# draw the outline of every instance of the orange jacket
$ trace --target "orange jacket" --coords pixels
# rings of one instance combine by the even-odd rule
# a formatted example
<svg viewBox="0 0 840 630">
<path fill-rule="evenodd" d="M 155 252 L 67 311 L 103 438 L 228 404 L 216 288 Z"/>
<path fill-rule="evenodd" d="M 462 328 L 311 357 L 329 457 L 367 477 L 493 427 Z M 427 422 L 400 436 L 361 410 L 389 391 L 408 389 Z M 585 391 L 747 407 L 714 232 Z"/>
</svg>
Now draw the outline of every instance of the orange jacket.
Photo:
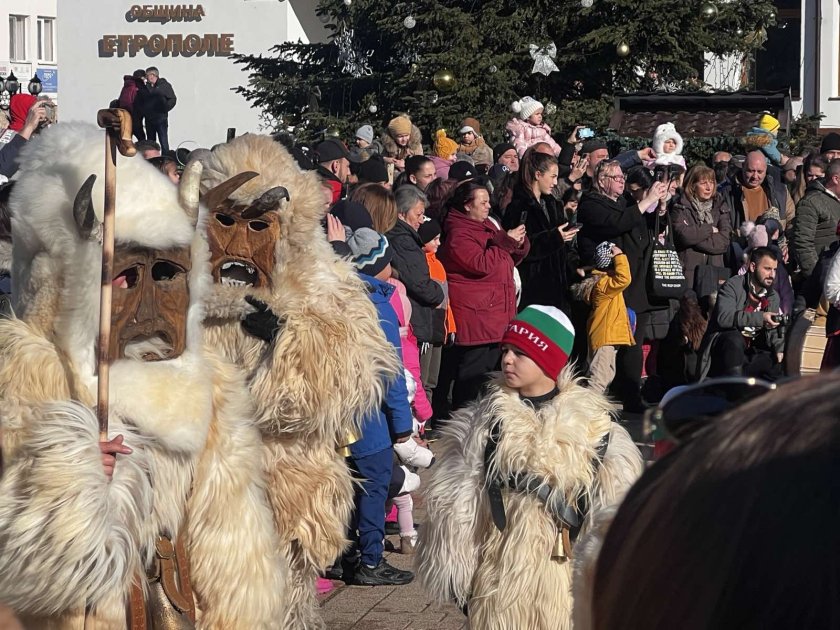
<svg viewBox="0 0 840 630">
<path fill-rule="evenodd" d="M 426 252 L 426 258 L 431 278 L 441 284 L 445 295 L 445 300 L 436 308 L 441 309 L 445 308 L 445 316 L 444 320 L 445 324 L 445 338 L 456 331 L 455 319 L 449 304 L 449 300 L 447 278 L 445 270 L 442 264 L 437 258 L 435 253 L 431 252 Z"/>
</svg>

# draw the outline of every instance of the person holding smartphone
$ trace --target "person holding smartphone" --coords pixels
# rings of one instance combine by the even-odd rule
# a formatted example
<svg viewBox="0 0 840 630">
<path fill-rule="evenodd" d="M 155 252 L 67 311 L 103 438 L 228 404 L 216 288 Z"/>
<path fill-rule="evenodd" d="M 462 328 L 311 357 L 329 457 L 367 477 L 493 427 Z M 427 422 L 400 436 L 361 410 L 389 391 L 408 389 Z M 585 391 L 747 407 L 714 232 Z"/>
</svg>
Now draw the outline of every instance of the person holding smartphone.
<svg viewBox="0 0 840 630">
<path fill-rule="evenodd" d="M 568 270 L 576 267 L 577 257 L 568 245 L 579 229 L 566 221 L 565 214 L 552 193 L 558 178 L 558 163 L 554 156 L 531 149 L 524 154 L 511 202 L 506 209 L 503 220 L 503 229 L 511 229 L 523 224 L 531 242 L 531 250 L 519 266 L 522 283 L 521 308 L 534 304 L 551 305 L 568 313 L 570 306 L 568 290 Z"/>
</svg>

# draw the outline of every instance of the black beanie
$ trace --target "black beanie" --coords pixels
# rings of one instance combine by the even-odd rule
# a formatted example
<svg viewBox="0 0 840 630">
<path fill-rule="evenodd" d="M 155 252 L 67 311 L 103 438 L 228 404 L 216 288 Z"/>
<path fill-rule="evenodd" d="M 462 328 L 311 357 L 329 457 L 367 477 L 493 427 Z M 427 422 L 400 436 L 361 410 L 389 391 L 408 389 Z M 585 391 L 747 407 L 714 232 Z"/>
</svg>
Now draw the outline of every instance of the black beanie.
<svg viewBox="0 0 840 630">
<path fill-rule="evenodd" d="M 831 132 L 824 137 L 821 144 L 820 153 L 823 154 L 829 151 L 840 151 L 840 134 L 835 132 Z"/>
<path fill-rule="evenodd" d="M 441 234 L 441 227 L 438 221 L 432 218 L 428 218 L 418 227 L 418 234 L 421 240 L 424 245 L 432 241 L 433 239 Z"/>
<path fill-rule="evenodd" d="M 606 149 L 608 148 L 606 142 L 602 139 L 591 139 L 582 144 L 580 154 L 587 155 L 597 150 Z"/>
<path fill-rule="evenodd" d="M 383 159 L 380 156 L 376 155 L 363 162 L 358 166 L 357 173 L 360 183 L 385 183 L 389 181 L 388 171 Z"/>
<path fill-rule="evenodd" d="M 348 227 L 353 231 L 363 228 L 373 228 L 373 223 L 368 211 L 363 205 L 357 202 L 347 200 L 343 200 L 338 202 L 331 208 L 330 212 L 341 221 L 344 226 Z"/>
<path fill-rule="evenodd" d="M 515 150 L 515 145 L 508 143 L 501 143 L 493 146 L 493 158 L 494 164 L 498 162 L 499 158 L 506 152 L 510 150 Z"/>
</svg>

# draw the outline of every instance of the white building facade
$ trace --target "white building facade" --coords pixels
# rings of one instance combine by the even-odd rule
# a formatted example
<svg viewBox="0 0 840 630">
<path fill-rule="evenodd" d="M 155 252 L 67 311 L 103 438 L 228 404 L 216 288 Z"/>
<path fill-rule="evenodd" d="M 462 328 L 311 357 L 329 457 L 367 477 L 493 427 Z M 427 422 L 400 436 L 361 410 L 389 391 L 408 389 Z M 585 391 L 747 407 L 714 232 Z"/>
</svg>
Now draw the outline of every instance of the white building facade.
<svg viewBox="0 0 840 630">
<path fill-rule="evenodd" d="M 715 89 L 736 90 L 741 88 L 784 91 L 790 89 L 793 115 L 823 113 L 825 117 L 821 124 L 821 132 L 840 131 L 840 3 L 836 0 L 776 0 L 776 25 L 766 31 L 767 39 L 762 50 L 757 53 L 753 62 L 747 63 L 734 57 L 716 58 L 706 56 L 705 82 Z"/>
<path fill-rule="evenodd" d="M 1 0 L 0 5 L 0 76 L 6 78 L 12 71 L 20 82 L 24 93 L 30 80 L 37 73 L 42 82 L 43 92 L 55 99 L 58 91 L 57 0 Z"/>
<path fill-rule="evenodd" d="M 120 93 L 124 75 L 153 66 L 158 68 L 161 76 L 172 84 L 178 102 L 169 115 L 169 138 L 171 148 L 210 147 L 225 140 L 227 128 L 235 128 L 237 134 L 259 131 L 261 126 L 260 112 L 233 90 L 238 86 L 247 85 L 249 75 L 229 57 L 231 53 L 268 54 L 272 46 L 288 41 L 311 41 L 325 37 L 324 26 L 314 15 L 315 1 L 267 0 L 209 0 L 188 4 L 138 4 L 121 0 L 59 0 L 58 15 L 60 26 L 58 45 L 62 58 L 62 82 L 60 119 L 95 121 L 97 110 L 108 106 Z"/>
</svg>

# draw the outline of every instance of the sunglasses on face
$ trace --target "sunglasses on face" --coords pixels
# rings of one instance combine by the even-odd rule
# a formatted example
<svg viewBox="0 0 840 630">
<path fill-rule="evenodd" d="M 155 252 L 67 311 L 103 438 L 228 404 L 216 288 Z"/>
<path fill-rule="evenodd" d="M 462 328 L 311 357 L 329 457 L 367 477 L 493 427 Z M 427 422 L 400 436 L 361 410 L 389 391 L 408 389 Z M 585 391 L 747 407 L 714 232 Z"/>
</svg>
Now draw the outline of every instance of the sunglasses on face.
<svg viewBox="0 0 840 630">
<path fill-rule="evenodd" d="M 749 401 L 776 389 L 776 384 L 750 377 L 727 377 L 712 379 L 696 384 L 672 389 L 658 406 L 647 411 L 644 418 L 644 433 L 648 440 L 657 441 L 666 440 L 673 444 L 682 444 L 689 441 L 700 431 L 711 424 L 719 416 Z"/>
</svg>

